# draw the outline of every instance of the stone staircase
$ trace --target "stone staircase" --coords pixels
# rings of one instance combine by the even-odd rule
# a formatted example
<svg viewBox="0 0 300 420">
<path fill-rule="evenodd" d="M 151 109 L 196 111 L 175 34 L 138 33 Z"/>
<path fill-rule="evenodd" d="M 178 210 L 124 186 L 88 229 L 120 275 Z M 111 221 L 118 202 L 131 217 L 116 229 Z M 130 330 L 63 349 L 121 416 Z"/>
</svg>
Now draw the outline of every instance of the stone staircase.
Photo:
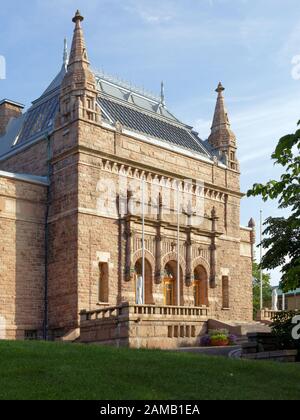
<svg viewBox="0 0 300 420">
<path fill-rule="evenodd" d="M 210 330 L 221 329 L 225 329 L 229 331 L 229 333 L 238 336 L 241 340 L 245 341 L 246 337 L 248 333 L 263 332 L 270 332 L 270 327 L 263 323 L 255 321 L 251 322 L 239 321 L 221 321 L 213 319 L 208 319 L 208 329 Z"/>
</svg>

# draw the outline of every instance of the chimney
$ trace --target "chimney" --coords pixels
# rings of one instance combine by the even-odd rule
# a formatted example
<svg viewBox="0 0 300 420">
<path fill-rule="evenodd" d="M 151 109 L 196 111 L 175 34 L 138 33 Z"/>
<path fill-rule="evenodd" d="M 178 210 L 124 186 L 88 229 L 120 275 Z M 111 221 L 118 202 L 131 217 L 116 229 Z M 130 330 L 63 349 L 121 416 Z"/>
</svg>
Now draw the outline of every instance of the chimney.
<svg viewBox="0 0 300 420">
<path fill-rule="evenodd" d="M 6 133 L 6 129 L 9 122 L 11 118 L 17 118 L 22 115 L 22 111 L 24 107 L 25 106 L 21 104 L 7 99 L 3 99 L 5 100 L 0 101 L 0 136 L 2 136 Z"/>
</svg>

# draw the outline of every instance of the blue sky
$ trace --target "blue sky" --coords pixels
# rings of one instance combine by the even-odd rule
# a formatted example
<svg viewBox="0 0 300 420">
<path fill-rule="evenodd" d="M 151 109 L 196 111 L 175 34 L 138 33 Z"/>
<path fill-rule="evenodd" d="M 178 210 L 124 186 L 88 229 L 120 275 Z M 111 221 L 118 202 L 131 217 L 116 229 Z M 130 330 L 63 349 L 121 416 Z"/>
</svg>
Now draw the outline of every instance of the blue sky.
<svg viewBox="0 0 300 420">
<path fill-rule="evenodd" d="M 300 13 L 298 0 L 92 0 L 9 0 L 2 0 L 0 11 L 1 30 L 0 39 L 0 54 L 5 57 L 7 65 L 7 79 L 0 81 L 0 99 L 6 97 L 29 105 L 31 101 L 38 97 L 56 74 L 61 67 L 63 38 L 67 36 L 70 45 L 73 27 L 71 19 L 78 7 L 85 17 L 84 28 L 88 51 L 92 66 L 130 81 L 158 94 L 161 79 L 165 81 L 167 105 L 174 114 L 197 129 L 203 139 L 208 137 L 216 98 L 215 89 L 220 80 L 226 88 L 225 95 L 232 127 L 238 138 L 242 175 L 241 182 L 242 190 L 246 191 L 255 182 L 262 182 L 278 176 L 279 172 L 273 165 L 269 157 L 281 136 L 296 129 L 296 124 L 300 117 L 300 81 L 292 77 L 292 58 L 300 54 Z M 242 203 L 242 224 L 246 225 L 252 215 L 259 223 L 259 209 L 263 209 L 265 217 L 280 215 L 275 203 L 263 203 L 258 199 L 244 199 Z M 275 285 L 280 279 L 278 271 L 272 272 L 272 280 Z"/>
</svg>

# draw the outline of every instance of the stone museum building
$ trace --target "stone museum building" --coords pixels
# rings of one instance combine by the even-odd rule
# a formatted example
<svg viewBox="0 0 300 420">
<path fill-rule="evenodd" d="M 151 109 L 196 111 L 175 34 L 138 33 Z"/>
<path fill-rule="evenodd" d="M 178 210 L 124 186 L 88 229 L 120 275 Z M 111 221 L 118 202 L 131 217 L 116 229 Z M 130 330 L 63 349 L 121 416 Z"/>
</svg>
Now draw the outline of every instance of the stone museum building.
<svg viewBox="0 0 300 420">
<path fill-rule="evenodd" d="M 240 168 L 237 156 L 238 142 L 231 128 L 224 100 L 224 89 L 221 83 L 217 86 L 216 105 L 209 138 L 203 141 L 193 129 L 176 118 L 167 108 L 163 84 L 158 98 L 91 68 L 82 28 L 83 18 L 78 10 L 73 20 L 75 26 L 70 55 L 65 46 L 62 68 L 49 86 L 27 111 L 14 99 L 0 99 L 0 339 L 36 339 L 41 338 L 144 347 L 169 348 L 186 345 L 195 345 L 210 326 L 238 326 L 252 323 L 252 265 L 255 228 L 253 219 L 247 227 L 240 227 L 240 203 L 243 196 L 240 190 Z"/>
</svg>

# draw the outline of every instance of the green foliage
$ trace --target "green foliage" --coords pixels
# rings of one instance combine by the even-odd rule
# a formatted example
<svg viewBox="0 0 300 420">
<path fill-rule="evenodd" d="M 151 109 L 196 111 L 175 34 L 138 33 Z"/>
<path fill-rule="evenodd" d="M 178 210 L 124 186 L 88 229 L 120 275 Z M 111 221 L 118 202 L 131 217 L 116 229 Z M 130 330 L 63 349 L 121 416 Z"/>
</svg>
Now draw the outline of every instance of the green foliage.
<svg viewBox="0 0 300 420">
<path fill-rule="evenodd" d="M 292 320 L 295 316 L 300 315 L 300 311 L 286 311 L 282 312 L 279 312 L 274 315 L 272 319 L 271 329 L 273 334 L 277 337 L 278 341 L 278 347 L 281 349 L 296 349 L 300 350 L 300 340 L 294 340 L 292 336 L 292 330 L 296 326 L 292 324 Z"/>
<path fill-rule="evenodd" d="M 227 338 L 229 334 L 229 331 L 226 329 L 217 329 L 215 330 L 209 330 L 209 333 L 208 333 L 210 337 L 221 335 L 225 336 Z"/>
<path fill-rule="evenodd" d="M 254 262 L 253 265 L 253 309 L 254 319 L 256 319 L 256 315 L 257 313 L 260 309 L 260 271 L 259 266 L 258 264 Z M 272 298 L 272 288 L 270 284 L 271 279 L 270 274 L 263 273 L 263 301 L 264 307 L 269 307 L 271 306 Z"/>
<path fill-rule="evenodd" d="M 279 208 L 284 209 L 288 208 L 290 211 L 290 216 L 286 218 L 282 217 L 272 218 L 268 218 L 265 223 L 266 228 L 264 232 L 265 238 L 262 243 L 263 246 L 267 251 L 262 260 L 262 267 L 265 269 L 273 269 L 282 265 L 281 289 L 286 292 L 295 289 L 300 286 L 300 177 L 300 130 L 296 130 L 295 134 L 290 134 L 281 138 L 272 157 L 274 164 L 282 166 L 284 172 L 281 176 L 279 181 L 272 180 L 265 184 L 255 184 L 252 189 L 248 191 L 248 197 L 253 196 L 261 196 L 264 201 L 270 200 L 278 200 L 279 204 Z"/>
<path fill-rule="evenodd" d="M 228 335 L 223 334 L 219 333 L 214 335 L 213 335 L 210 337 L 213 342 L 213 340 L 216 341 L 227 341 L 228 339 Z"/>
</svg>

